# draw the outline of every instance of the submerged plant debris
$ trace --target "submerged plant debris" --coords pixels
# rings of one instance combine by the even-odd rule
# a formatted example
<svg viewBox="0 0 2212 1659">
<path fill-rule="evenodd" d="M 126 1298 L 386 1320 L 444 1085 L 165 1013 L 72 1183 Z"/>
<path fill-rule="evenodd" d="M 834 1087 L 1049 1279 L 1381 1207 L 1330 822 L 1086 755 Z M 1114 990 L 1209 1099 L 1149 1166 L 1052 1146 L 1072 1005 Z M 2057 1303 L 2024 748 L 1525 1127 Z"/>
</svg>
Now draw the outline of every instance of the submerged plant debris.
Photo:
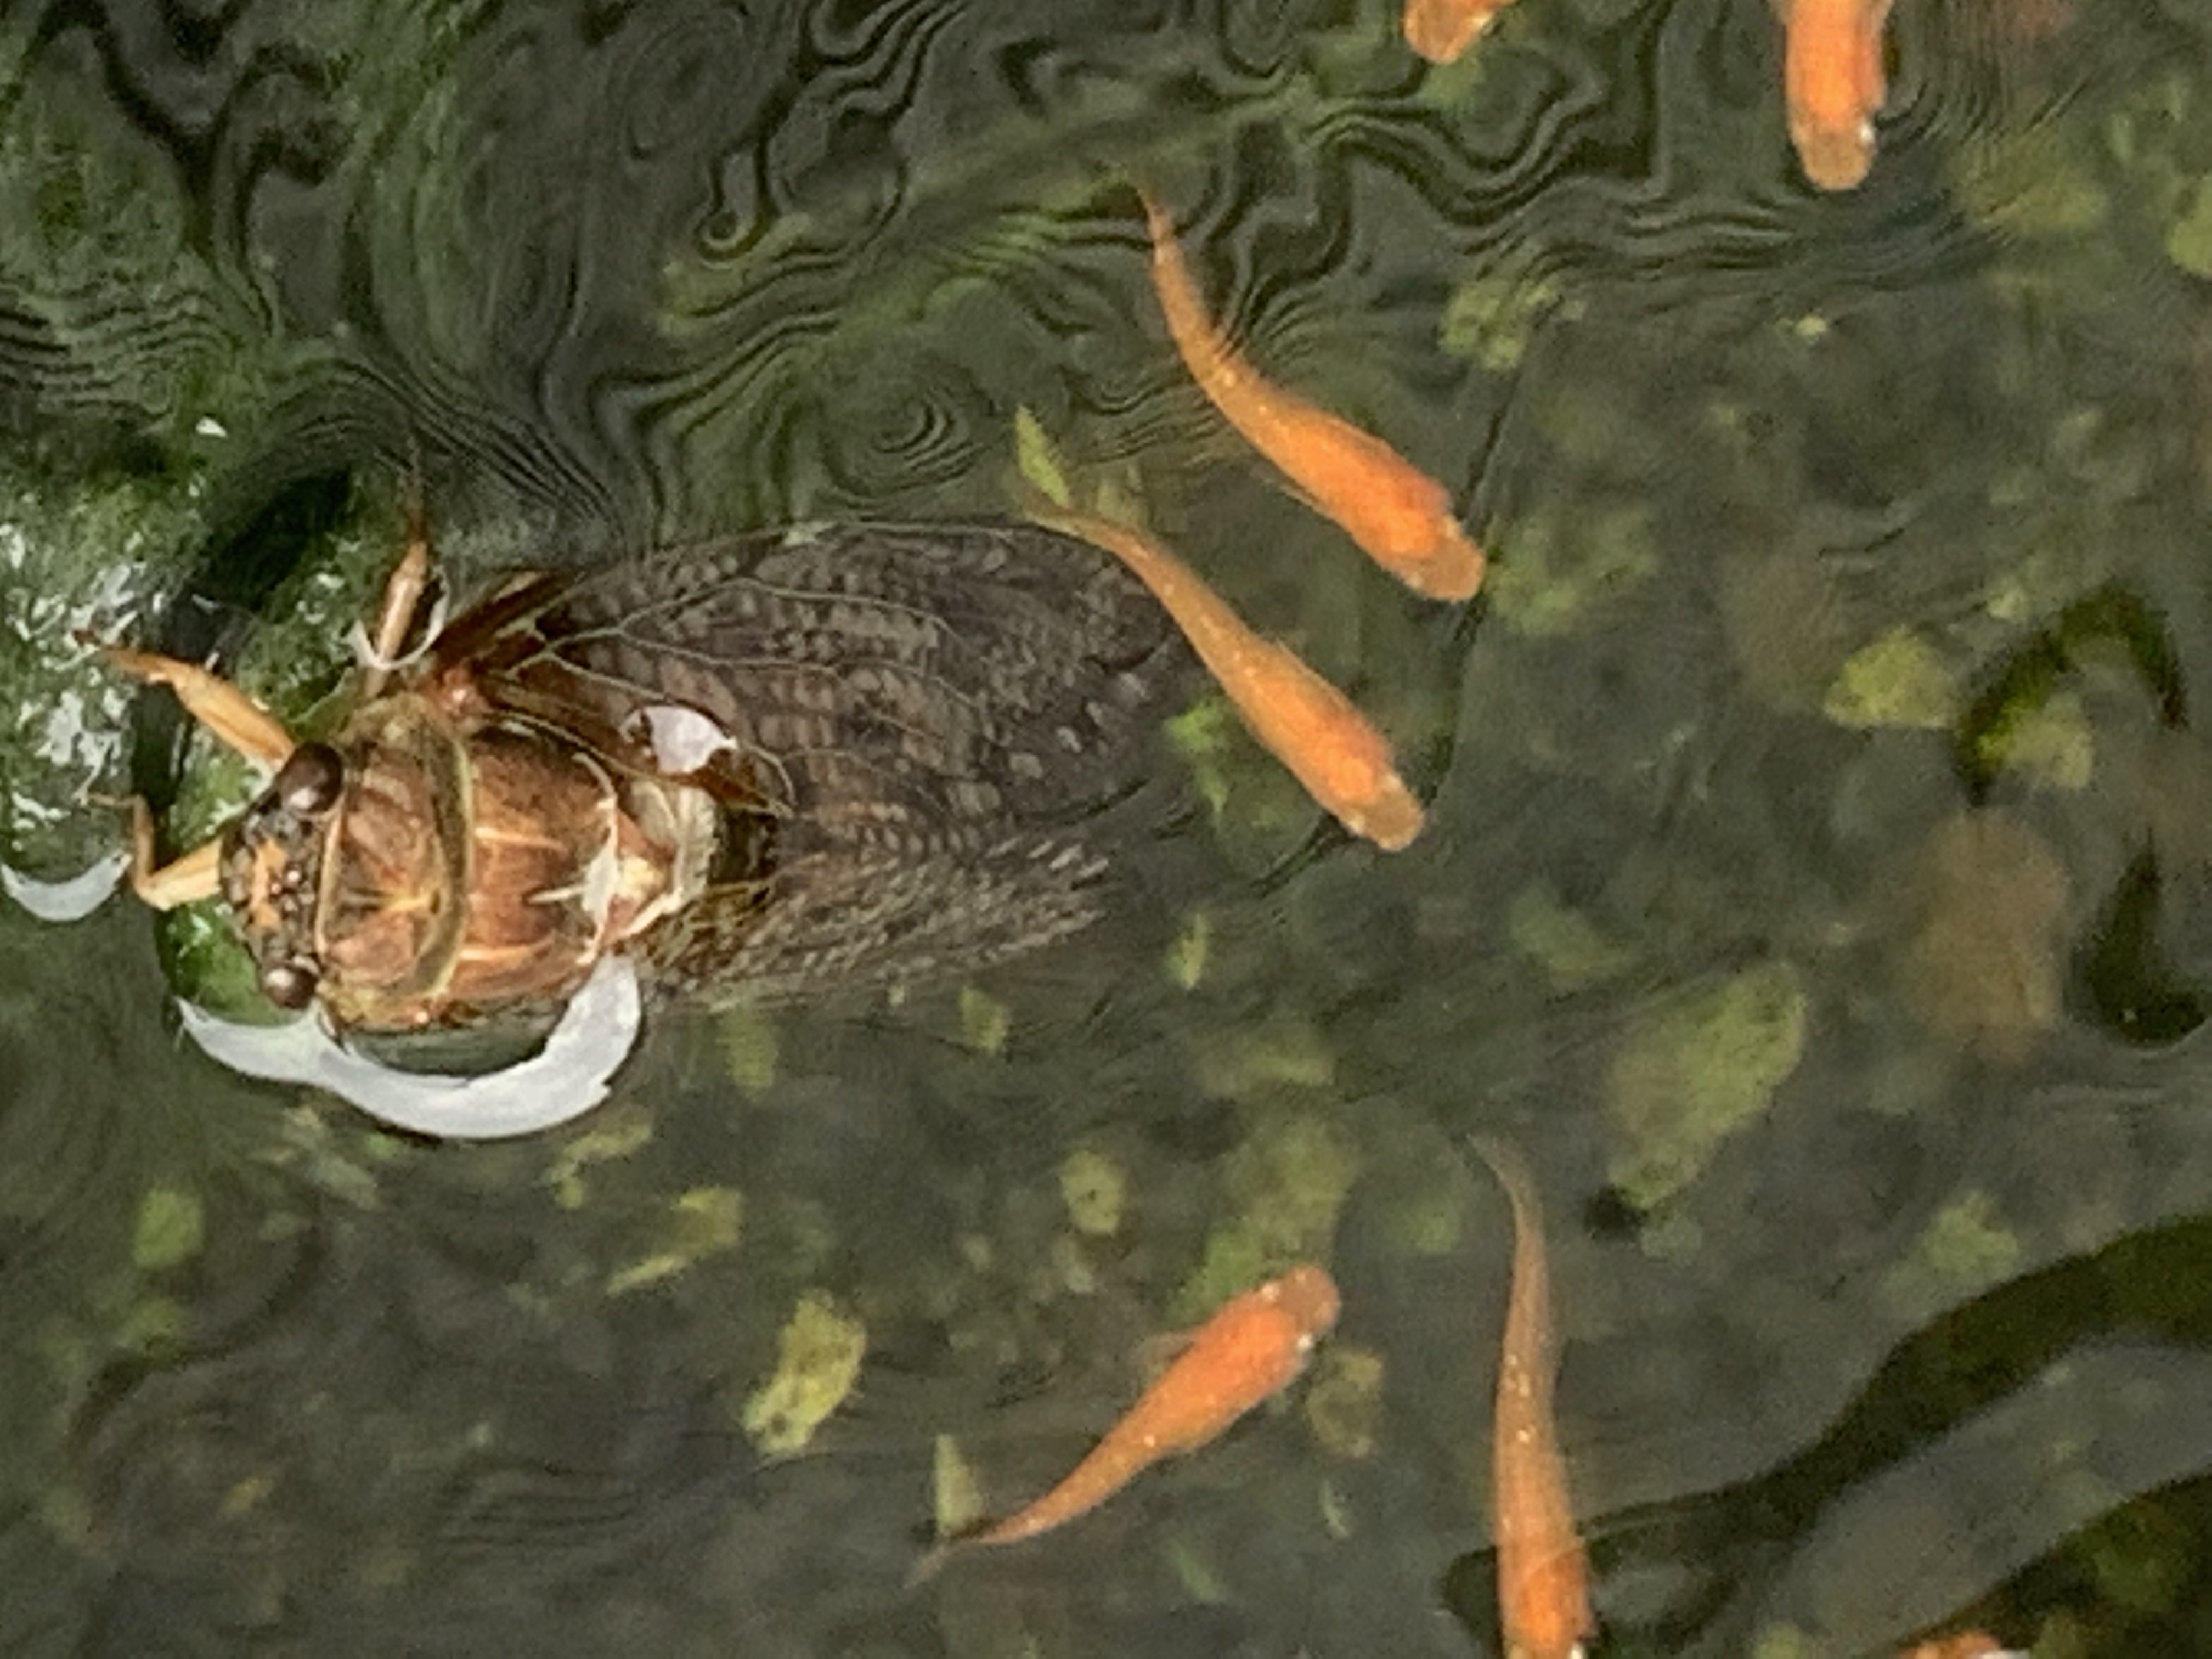
<svg viewBox="0 0 2212 1659">
<path fill-rule="evenodd" d="M 866 1328 L 844 1312 L 827 1293 L 811 1290 L 800 1297 L 779 1338 L 775 1373 L 744 1399 L 738 1418 L 743 1429 L 763 1456 L 793 1455 L 806 1448 L 819 1428 L 854 1392 L 867 1345 Z"/>
<path fill-rule="evenodd" d="M 1621 1038 L 1609 1067 L 1609 1115 L 1615 1135 L 1607 1172 L 1625 1200 L 1640 1208 L 1652 1208 L 1692 1184 L 1725 1142 L 1765 1111 L 1799 1064 L 1808 1040 L 1809 1004 L 1800 973 L 1787 962 L 1753 969 L 1648 1012 Z"/>
</svg>

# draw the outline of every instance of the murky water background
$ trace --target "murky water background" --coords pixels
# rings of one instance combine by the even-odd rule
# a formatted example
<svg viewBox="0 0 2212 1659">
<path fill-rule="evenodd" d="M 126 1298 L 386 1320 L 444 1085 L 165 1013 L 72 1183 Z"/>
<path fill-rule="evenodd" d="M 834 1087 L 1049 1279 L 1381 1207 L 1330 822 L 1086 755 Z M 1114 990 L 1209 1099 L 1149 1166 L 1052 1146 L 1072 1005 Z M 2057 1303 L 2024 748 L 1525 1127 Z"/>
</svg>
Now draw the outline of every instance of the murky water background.
<svg viewBox="0 0 2212 1659">
<path fill-rule="evenodd" d="M 1522 0 L 1461 66 L 1424 71 L 1383 5 L 149 5 L 14 6 L 0 25 L 0 743 L 7 864 L 55 881 L 117 848 L 120 818 L 85 797 L 161 783 L 168 745 L 66 636 L 161 628 L 178 649 L 250 639 L 267 689 L 308 686 L 387 556 L 410 447 L 449 556 L 465 570 L 816 516 L 1005 514 L 1017 408 L 1030 409 L 1073 464 L 1141 491 L 1154 523 L 1248 614 L 1352 688 L 1434 796 L 1430 833 L 1394 859 L 1328 834 L 1273 765 L 1203 710 L 1161 745 L 1182 805 L 1135 846 L 1126 909 L 1068 946 L 929 994 L 660 1022 L 599 1115 L 541 1139 L 466 1148 L 390 1137 L 338 1103 L 230 1078 L 175 1038 L 150 920 L 122 899 L 67 926 L 0 908 L 0 1648 L 10 1653 L 1443 1654 L 1495 1651 L 1483 1492 L 1509 1222 L 1461 1138 L 1479 1127 L 1524 1146 L 1548 1200 L 1565 1346 L 1561 1425 L 1615 1654 L 1877 1652 L 1965 1608 L 2045 1655 L 2177 1653 L 2212 1645 L 2212 1142 L 2203 1000 L 2212 969 L 2212 767 L 2195 700 L 2212 633 L 2203 534 L 2212 453 L 2212 30 L 2182 0 L 1904 0 L 1881 158 L 1862 191 L 1816 198 L 1784 139 L 1778 30 L 1763 0 Z M 1136 1392 L 1142 1340 L 1300 1256 L 1335 1271 L 1347 1312 L 1306 1388 L 1074 1528 L 905 1589 L 951 1448 L 1001 1509 L 1048 1485 Z M 1272 483 L 1186 384 L 1155 313 L 1127 171 L 1174 204 L 1206 290 L 1267 369 L 1364 422 L 1447 481 L 1495 558 L 1487 598 L 1467 615 L 1409 598 Z"/>
</svg>

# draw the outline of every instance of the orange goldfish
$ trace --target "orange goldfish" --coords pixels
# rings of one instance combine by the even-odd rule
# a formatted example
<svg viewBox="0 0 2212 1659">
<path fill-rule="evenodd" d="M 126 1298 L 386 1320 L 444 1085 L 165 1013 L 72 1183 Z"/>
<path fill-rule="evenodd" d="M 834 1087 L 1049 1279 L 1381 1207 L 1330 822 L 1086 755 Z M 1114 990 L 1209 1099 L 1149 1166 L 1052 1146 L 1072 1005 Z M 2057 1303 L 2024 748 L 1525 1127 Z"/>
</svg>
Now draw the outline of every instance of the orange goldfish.
<svg viewBox="0 0 2212 1659">
<path fill-rule="evenodd" d="M 1784 87 L 1790 135 L 1807 178 L 1819 188 L 1833 191 L 1854 188 L 1863 181 L 1870 167 L 1875 145 L 1873 118 L 1887 96 L 1882 57 L 1883 30 L 1893 0 L 1777 0 L 1785 29 Z"/>
<path fill-rule="evenodd" d="M 1401 22 L 1403 36 L 1413 51 L 1430 63 L 1441 65 L 1455 62 L 1485 30 L 1509 0 L 1407 0 Z"/>
<path fill-rule="evenodd" d="M 1258 740 L 1285 764 L 1316 801 L 1352 831 L 1393 852 L 1407 847 L 1424 826 L 1423 811 L 1396 772 L 1389 743 L 1343 694 L 1285 647 L 1261 637 L 1245 625 L 1229 605 L 1175 556 L 1133 529 L 1073 509 L 1037 507 L 1037 522 L 1083 538 L 1116 556 L 1147 586 L 1178 625 Z"/>
<path fill-rule="evenodd" d="M 1157 1382 L 1060 1484 L 1026 1507 L 979 1532 L 941 1545 L 925 1557 L 914 1577 L 927 1577 L 952 1550 L 1016 1543 L 1039 1535 L 1091 1511 L 1154 1462 L 1202 1447 L 1301 1375 L 1316 1340 L 1334 1327 L 1341 1305 L 1338 1288 L 1326 1269 L 1309 1262 L 1226 1303 L 1197 1330 Z"/>
<path fill-rule="evenodd" d="M 1150 197 L 1140 192 L 1152 243 L 1153 281 L 1171 337 L 1188 371 L 1225 418 L 1377 563 L 1414 590 L 1436 599 L 1459 600 L 1472 597 L 1485 574 L 1485 556 L 1453 516 L 1449 492 L 1376 438 L 1262 379 L 1212 322 L 1176 241 L 1170 220 Z"/>
<path fill-rule="evenodd" d="M 1574 1522 L 1553 1419 L 1555 1363 L 1541 1216 L 1532 1180 L 1517 1154 L 1503 1143 L 1478 1138 L 1473 1144 L 1504 1189 L 1513 1212 L 1515 1236 L 1511 1282 L 1496 1395 L 1492 1462 L 1493 1522 L 1497 1542 L 1499 1606 L 1508 1659 L 1580 1659 L 1597 1628 L 1589 1598 L 1587 1556 Z"/>
<path fill-rule="evenodd" d="M 1922 1642 L 1905 1651 L 1902 1659 L 2025 1659 L 1985 1632 L 1977 1630 Z"/>
</svg>

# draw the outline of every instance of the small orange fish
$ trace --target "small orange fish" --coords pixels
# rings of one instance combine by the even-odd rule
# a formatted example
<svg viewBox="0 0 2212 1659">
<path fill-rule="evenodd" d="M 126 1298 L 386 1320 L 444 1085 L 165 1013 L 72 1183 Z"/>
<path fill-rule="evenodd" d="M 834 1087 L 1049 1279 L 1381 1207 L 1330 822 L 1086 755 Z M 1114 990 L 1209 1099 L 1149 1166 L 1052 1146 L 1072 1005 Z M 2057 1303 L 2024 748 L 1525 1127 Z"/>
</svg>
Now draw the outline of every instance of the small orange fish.
<svg viewBox="0 0 2212 1659">
<path fill-rule="evenodd" d="M 1790 136 L 1808 179 L 1823 191 L 1853 189 L 1864 179 L 1871 166 L 1875 143 L 1873 118 L 1887 96 L 1882 58 L 1883 32 L 1893 0 L 1778 0 L 1785 30 L 1784 88 Z"/>
<path fill-rule="evenodd" d="M 1440 65 L 1454 63 L 1486 28 L 1509 0 L 1407 0 L 1401 22 L 1403 36 L 1413 51 L 1430 63 Z"/>
<path fill-rule="evenodd" d="M 1516 1152 L 1501 1142 L 1479 1138 L 1473 1144 L 1505 1191 L 1513 1213 L 1515 1234 L 1511 1282 L 1496 1395 L 1492 1462 L 1492 1504 L 1498 1555 L 1498 1598 L 1508 1659 L 1580 1659 L 1597 1628 L 1589 1598 L 1587 1553 L 1574 1524 L 1564 1459 L 1557 1445 L 1553 1416 L 1555 1361 L 1541 1215 L 1531 1176 Z"/>
<path fill-rule="evenodd" d="M 1485 556 L 1453 516 L 1449 493 L 1381 441 L 1261 378 L 1209 319 L 1164 212 L 1140 191 L 1152 247 L 1152 276 L 1171 337 L 1188 371 L 1224 416 L 1377 563 L 1414 590 L 1436 599 L 1461 600 L 1474 595 L 1485 573 Z"/>
<path fill-rule="evenodd" d="M 1038 523 L 1079 537 L 1115 556 L 1147 586 L 1181 629 L 1257 739 L 1287 766 L 1316 800 L 1352 831 L 1389 851 L 1402 849 L 1424 827 L 1423 811 L 1398 775 L 1389 743 L 1346 697 L 1286 647 L 1255 634 L 1218 595 L 1175 556 L 1133 529 L 1076 510 L 1038 506 L 1032 510 Z"/>
<path fill-rule="evenodd" d="M 1333 1328 L 1341 1307 L 1339 1290 L 1324 1267 L 1309 1262 L 1226 1303 L 1202 1325 L 1155 1383 L 1060 1484 L 1026 1507 L 980 1532 L 942 1544 L 925 1557 L 914 1577 L 926 1578 L 956 1549 L 1012 1544 L 1037 1536 L 1091 1511 L 1154 1462 L 1203 1447 L 1301 1375 L 1316 1340 Z"/>
<path fill-rule="evenodd" d="M 1905 1651 L 1902 1659 L 2025 1659 L 1987 1633 L 1978 1630 L 1923 1642 Z"/>
</svg>

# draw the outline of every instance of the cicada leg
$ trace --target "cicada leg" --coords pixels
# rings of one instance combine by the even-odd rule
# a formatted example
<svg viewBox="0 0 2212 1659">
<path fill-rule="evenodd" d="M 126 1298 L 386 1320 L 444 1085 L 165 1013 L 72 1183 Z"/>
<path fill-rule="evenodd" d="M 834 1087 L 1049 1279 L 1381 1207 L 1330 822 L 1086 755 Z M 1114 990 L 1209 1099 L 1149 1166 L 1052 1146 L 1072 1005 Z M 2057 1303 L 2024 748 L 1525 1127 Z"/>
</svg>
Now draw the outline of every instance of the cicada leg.
<svg viewBox="0 0 2212 1659">
<path fill-rule="evenodd" d="M 112 645 L 100 647 L 110 662 L 122 672 L 148 683 L 169 686 L 189 713 L 221 741 L 246 758 L 273 771 L 290 755 L 296 744 L 284 726 L 239 689 L 202 667 L 170 658 Z"/>
<path fill-rule="evenodd" d="M 395 665 L 428 585 L 430 567 L 429 537 L 417 478 L 410 469 L 406 511 L 408 538 L 404 555 L 389 578 L 363 668 L 362 696 L 374 697 L 382 690 Z"/>
<path fill-rule="evenodd" d="M 134 894 L 150 908 L 166 911 L 190 902 L 215 896 L 220 890 L 221 840 L 211 840 L 165 866 L 155 866 L 153 821 L 143 798 L 133 798 L 132 802 L 132 860 L 130 875 Z"/>
</svg>

